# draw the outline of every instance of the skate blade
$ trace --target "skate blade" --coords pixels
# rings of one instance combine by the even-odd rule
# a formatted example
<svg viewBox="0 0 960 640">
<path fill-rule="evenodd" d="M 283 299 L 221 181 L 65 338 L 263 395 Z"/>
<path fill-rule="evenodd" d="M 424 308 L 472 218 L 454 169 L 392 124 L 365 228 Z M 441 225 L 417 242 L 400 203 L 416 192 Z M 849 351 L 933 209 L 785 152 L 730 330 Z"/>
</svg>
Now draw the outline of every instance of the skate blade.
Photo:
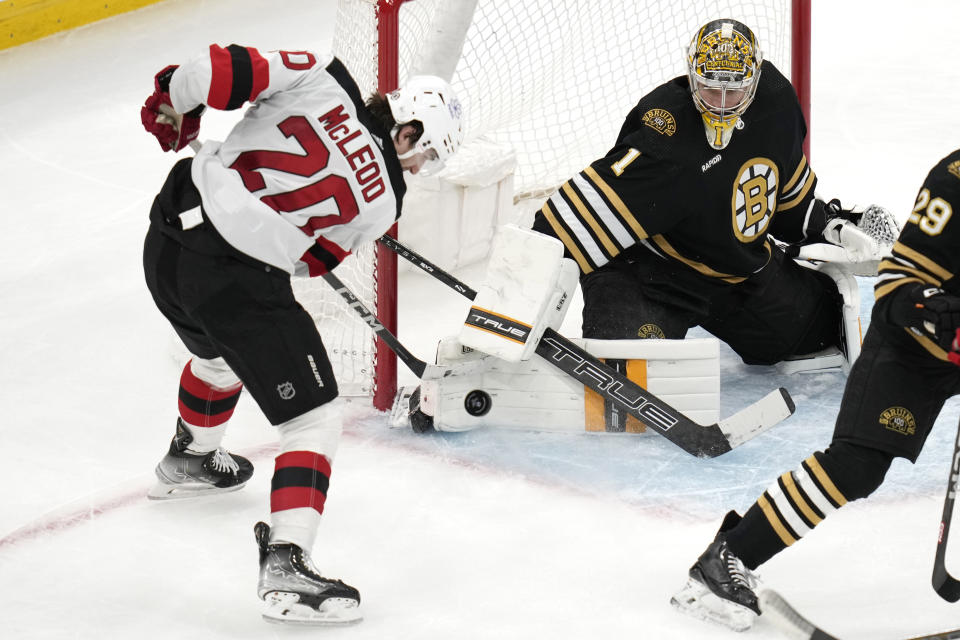
<svg viewBox="0 0 960 640">
<path fill-rule="evenodd" d="M 147 492 L 147 497 L 152 500 L 170 500 L 185 499 L 231 492 L 241 489 L 246 483 L 239 484 L 234 486 L 220 488 L 204 483 L 189 483 L 175 484 L 159 481 Z"/>
<path fill-rule="evenodd" d="M 273 591 L 264 595 L 264 605 L 262 611 L 262 616 L 265 621 L 276 624 L 315 626 L 356 624 L 362 620 L 362 613 L 356 600 L 343 598 L 330 598 L 322 602 L 318 609 L 300 603 L 298 595 L 294 593 Z"/>
<path fill-rule="evenodd" d="M 689 577 L 686 585 L 670 599 L 670 603 L 676 608 L 686 614 L 696 618 L 717 624 L 738 632 L 742 632 L 750 629 L 757 618 L 757 614 L 748 608 L 719 597 L 703 584 Z"/>
</svg>

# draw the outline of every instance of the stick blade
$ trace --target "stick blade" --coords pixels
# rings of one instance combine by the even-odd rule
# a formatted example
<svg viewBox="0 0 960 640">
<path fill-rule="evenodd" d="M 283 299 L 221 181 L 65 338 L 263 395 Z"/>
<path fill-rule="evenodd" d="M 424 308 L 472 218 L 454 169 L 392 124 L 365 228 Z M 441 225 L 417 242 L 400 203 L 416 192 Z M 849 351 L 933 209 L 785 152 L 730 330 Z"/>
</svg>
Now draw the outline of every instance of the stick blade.
<svg viewBox="0 0 960 640">
<path fill-rule="evenodd" d="M 932 579 L 932 585 L 937 594 L 946 601 L 953 603 L 960 600 L 960 582 L 949 574 L 941 562 L 937 562 L 934 567 Z"/>
<path fill-rule="evenodd" d="M 731 416 L 720 421 L 718 424 L 732 449 L 760 434 L 792 415 L 795 411 L 795 404 L 786 389 L 781 387 L 769 393 L 765 397 Z"/>
</svg>

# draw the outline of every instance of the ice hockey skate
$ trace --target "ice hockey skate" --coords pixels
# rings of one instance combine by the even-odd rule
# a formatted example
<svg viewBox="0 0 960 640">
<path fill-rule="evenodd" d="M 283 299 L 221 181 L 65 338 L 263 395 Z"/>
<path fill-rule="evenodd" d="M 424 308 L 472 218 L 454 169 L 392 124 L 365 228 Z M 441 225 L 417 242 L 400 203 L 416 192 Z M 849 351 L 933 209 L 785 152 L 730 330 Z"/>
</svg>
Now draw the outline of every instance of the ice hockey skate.
<svg viewBox="0 0 960 640">
<path fill-rule="evenodd" d="M 715 539 L 690 569 L 687 584 L 671 598 L 671 604 L 689 615 L 725 626 L 735 631 L 744 631 L 750 628 L 760 612 L 755 591 L 758 585 L 757 577 L 727 548 L 724 532 L 732 528 L 740 519 L 739 515 L 731 511 L 725 518 Z"/>
<path fill-rule="evenodd" d="M 262 617 L 269 622 L 276 623 L 306 625 L 332 625 L 356 623 L 362 620 L 359 591 L 339 580 L 324 578 L 315 570 L 306 551 L 292 543 L 269 543 L 270 528 L 266 523 L 258 522 L 255 526 L 255 534 L 259 549 L 260 565 L 258 595 L 264 602 Z"/>
<path fill-rule="evenodd" d="M 176 433 L 171 442 L 168 452 L 156 467 L 157 483 L 148 491 L 149 499 L 178 499 L 236 491 L 244 486 L 253 474 L 253 465 L 248 459 L 219 448 L 211 452 L 198 454 L 189 452 L 187 448 L 193 439 L 180 418 L 178 418 Z"/>
</svg>

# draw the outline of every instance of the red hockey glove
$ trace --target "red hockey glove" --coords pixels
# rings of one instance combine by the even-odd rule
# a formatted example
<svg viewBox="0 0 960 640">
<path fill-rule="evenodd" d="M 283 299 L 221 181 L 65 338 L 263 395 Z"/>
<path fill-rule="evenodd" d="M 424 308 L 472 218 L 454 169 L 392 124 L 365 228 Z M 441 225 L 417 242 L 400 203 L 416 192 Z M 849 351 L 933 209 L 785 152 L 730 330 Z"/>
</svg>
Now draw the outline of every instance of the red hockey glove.
<svg viewBox="0 0 960 640">
<path fill-rule="evenodd" d="M 174 71 L 179 67 L 170 64 L 155 76 L 155 92 L 147 98 L 141 110 L 141 120 L 145 130 L 155 136 L 164 151 L 179 151 L 199 136 L 200 116 L 204 109 L 202 105 L 185 114 L 178 114 L 173 108 L 169 93 L 169 83 Z"/>
</svg>

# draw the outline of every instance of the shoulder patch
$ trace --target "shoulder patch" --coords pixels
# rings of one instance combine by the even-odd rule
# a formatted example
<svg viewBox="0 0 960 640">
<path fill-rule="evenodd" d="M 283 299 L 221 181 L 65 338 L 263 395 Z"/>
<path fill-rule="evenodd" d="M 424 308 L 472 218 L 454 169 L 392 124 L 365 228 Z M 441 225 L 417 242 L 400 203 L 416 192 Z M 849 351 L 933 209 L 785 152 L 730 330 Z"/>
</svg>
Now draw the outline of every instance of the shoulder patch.
<svg viewBox="0 0 960 640">
<path fill-rule="evenodd" d="M 671 136 L 675 133 L 677 128 L 675 119 L 670 112 L 659 108 L 655 108 L 647 111 L 642 118 L 643 124 L 647 125 L 663 135 Z"/>
<path fill-rule="evenodd" d="M 960 179 L 960 160 L 957 160 L 947 166 L 947 171 L 956 177 Z"/>
</svg>

